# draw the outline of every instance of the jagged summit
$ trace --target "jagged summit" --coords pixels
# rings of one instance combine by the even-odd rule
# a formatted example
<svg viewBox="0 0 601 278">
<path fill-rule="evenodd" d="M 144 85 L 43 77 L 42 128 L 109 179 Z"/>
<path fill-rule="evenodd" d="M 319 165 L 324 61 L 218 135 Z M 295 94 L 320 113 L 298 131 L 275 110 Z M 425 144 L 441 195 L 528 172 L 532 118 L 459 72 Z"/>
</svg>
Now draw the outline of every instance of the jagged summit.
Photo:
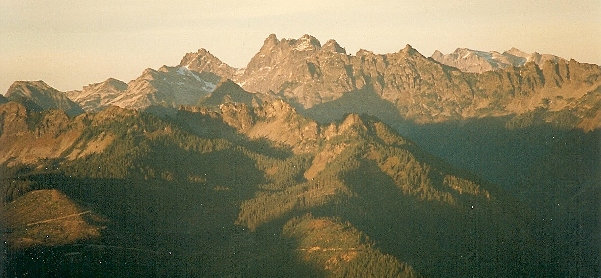
<svg viewBox="0 0 601 278">
<path fill-rule="evenodd" d="M 346 50 L 338 44 L 336 40 L 332 39 L 328 40 L 323 46 L 320 41 L 315 37 L 311 35 L 307 34 L 302 35 L 300 38 L 296 39 L 292 38 L 288 38 L 278 39 L 275 34 L 270 34 L 264 41 L 264 43 L 259 52 L 262 53 L 272 50 L 272 48 L 277 46 L 281 49 L 303 52 L 304 51 L 317 51 L 321 50 L 329 52 L 341 53 L 346 54 Z"/>
<path fill-rule="evenodd" d="M 195 52 L 190 52 L 185 54 L 180 63 L 181 66 L 186 66 L 190 64 L 196 59 L 199 57 L 205 57 L 208 59 L 212 60 L 217 59 L 217 58 L 204 48 L 200 48 Z"/>
<path fill-rule="evenodd" d="M 373 51 L 367 50 L 362 48 L 358 50 L 355 54 L 355 56 L 366 56 L 370 55 L 368 56 L 376 55 Z"/>
<path fill-rule="evenodd" d="M 323 45 L 321 49 L 324 51 L 346 54 L 346 52 L 345 48 L 341 47 L 334 39 L 330 39 Z"/>
<path fill-rule="evenodd" d="M 292 48 L 292 50 L 297 51 L 313 51 L 320 50 L 321 48 L 321 44 L 319 40 L 311 35 L 306 34 L 297 39 L 282 39 L 280 42 Z"/>
<path fill-rule="evenodd" d="M 296 40 L 294 46 L 295 46 L 295 50 L 303 51 L 308 50 L 317 50 L 321 49 L 321 44 L 319 40 L 311 35 L 305 34 L 300 39 Z"/>
<path fill-rule="evenodd" d="M 402 49 L 399 51 L 402 53 L 409 55 L 419 54 L 421 57 L 421 53 L 414 48 L 409 44 L 405 44 L 407 45 Z"/>
<path fill-rule="evenodd" d="M 436 59 L 439 57 L 445 56 L 444 55 L 441 51 L 437 50 L 435 50 L 431 56 L 431 57 Z"/>
<path fill-rule="evenodd" d="M 275 45 L 279 43 L 279 41 L 276 35 L 272 33 L 264 40 L 264 45 Z"/>
<path fill-rule="evenodd" d="M 277 46 L 281 48 L 289 49 L 297 51 L 311 51 L 320 50 L 322 46 L 319 40 L 311 35 L 306 34 L 297 39 L 288 38 L 284 38 L 279 41 L 275 34 L 270 34 L 264 41 L 264 43 L 259 52 L 264 52 L 269 50 Z"/>
<path fill-rule="evenodd" d="M 207 49 L 201 48 L 196 52 L 187 53 L 182 59 L 179 65 L 186 68 L 200 73 L 205 72 L 209 72 L 225 78 L 233 78 L 237 70 L 223 62 L 208 51 Z"/>
</svg>

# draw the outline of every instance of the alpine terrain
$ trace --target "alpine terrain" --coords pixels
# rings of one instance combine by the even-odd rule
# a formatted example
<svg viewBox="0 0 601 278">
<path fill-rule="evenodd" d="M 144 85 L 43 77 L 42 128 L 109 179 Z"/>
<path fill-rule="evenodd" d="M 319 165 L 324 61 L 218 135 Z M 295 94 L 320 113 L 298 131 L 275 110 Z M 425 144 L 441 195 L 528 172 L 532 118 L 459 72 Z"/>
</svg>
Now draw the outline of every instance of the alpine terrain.
<svg viewBox="0 0 601 278">
<path fill-rule="evenodd" d="M 460 48 L 446 55 L 438 51 L 428 58 L 408 44 L 395 53 L 378 54 L 363 49 L 351 55 L 333 39 L 323 43 L 309 34 L 296 39 L 279 39 L 272 33 L 244 68 L 232 68 L 205 49 L 185 54 L 178 65 L 143 70 L 140 76 L 128 82 L 112 78 L 64 93 L 41 81 L 16 81 L 0 99 L 0 224 L 2 235 L 0 274 L 4 276 L 111 277 L 151 276 L 202 277 L 594 277 L 601 276 L 601 67 L 546 54 L 525 53 L 515 48 L 501 53 Z"/>
</svg>

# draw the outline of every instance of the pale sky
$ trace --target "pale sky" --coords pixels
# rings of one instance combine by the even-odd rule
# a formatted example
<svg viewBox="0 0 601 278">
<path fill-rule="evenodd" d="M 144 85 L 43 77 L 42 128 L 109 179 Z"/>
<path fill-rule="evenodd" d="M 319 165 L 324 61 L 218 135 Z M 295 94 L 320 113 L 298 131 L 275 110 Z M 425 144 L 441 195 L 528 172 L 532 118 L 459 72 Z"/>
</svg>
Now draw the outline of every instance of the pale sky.
<svg viewBox="0 0 601 278">
<path fill-rule="evenodd" d="M 336 39 L 351 54 L 362 48 L 379 53 L 395 52 L 409 44 L 428 57 L 437 49 L 447 54 L 459 47 L 488 51 L 503 51 L 516 47 L 526 52 L 548 53 L 589 63 L 601 64 L 601 0 L 562 1 L 556 0 L 464 1 L 400 1 L 396 0 L 374 1 L 359 0 L 355 1 L 324 0 L 284 1 L 183 0 L 163 1 L 33 0 L 0 0 L 0 92 L 4 93 L 14 80 L 43 80 L 59 90 L 72 90 L 113 77 L 127 82 L 139 76 L 145 68 L 158 68 L 163 65 L 177 65 L 185 53 L 205 48 L 223 61 L 235 67 L 244 67 L 270 33 L 274 33 L 280 38 L 296 38 L 309 33 L 324 43 L 329 39 Z"/>
</svg>

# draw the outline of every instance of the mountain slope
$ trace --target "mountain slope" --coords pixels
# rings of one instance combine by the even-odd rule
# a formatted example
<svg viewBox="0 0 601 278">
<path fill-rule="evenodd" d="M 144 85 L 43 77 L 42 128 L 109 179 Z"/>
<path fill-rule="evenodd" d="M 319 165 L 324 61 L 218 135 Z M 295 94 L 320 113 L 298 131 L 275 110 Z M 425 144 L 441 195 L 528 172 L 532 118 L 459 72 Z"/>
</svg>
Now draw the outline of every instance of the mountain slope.
<svg viewBox="0 0 601 278">
<path fill-rule="evenodd" d="M 221 78 L 213 73 L 207 72 L 200 73 L 183 66 L 172 67 L 164 66 L 157 70 L 149 69 L 144 70 L 140 76 L 126 84 L 118 80 L 110 78 L 103 82 L 86 86 L 80 91 L 69 91 L 68 95 L 88 111 L 95 112 L 103 110 L 110 106 L 140 110 L 155 106 L 175 108 L 181 105 L 192 105 L 196 103 L 215 89 Z"/>
<path fill-rule="evenodd" d="M 100 111 L 108 107 L 113 100 L 127 90 L 127 84 L 117 79 L 110 78 L 103 82 L 92 84 L 83 87 L 82 91 L 72 91 L 66 92 L 67 96 L 75 102 L 79 103 L 85 111 L 91 111 L 95 112 Z"/>
<path fill-rule="evenodd" d="M 349 224 L 343 224 L 332 218 L 315 218 L 309 214 L 302 217 L 292 219 L 286 223 L 283 229 L 284 236 L 292 238 L 300 242 L 297 250 L 299 257 L 316 265 L 330 272 L 337 277 L 420 277 L 412 267 L 387 254 L 383 254 L 372 245 L 365 235 Z M 324 236 L 328 236 L 330 238 L 324 241 Z"/>
<path fill-rule="evenodd" d="M 127 91 L 109 103 L 124 108 L 142 109 L 150 106 L 157 105 L 172 107 L 177 107 L 178 105 L 195 104 L 201 97 L 205 96 L 215 88 L 217 79 L 213 76 L 204 79 L 197 73 L 191 71 L 184 67 L 169 67 L 163 66 L 158 71 L 150 69 L 145 70 L 142 75 L 129 83 Z"/>
<path fill-rule="evenodd" d="M 312 161 L 301 169 L 306 181 L 295 185 L 279 188 L 277 184 L 266 186 L 263 193 L 243 203 L 237 222 L 257 230 L 275 220 L 285 218 L 296 211 L 310 211 L 315 214 L 335 216 L 347 220 L 379 243 L 383 251 L 411 264 L 419 272 L 428 276 L 457 275 L 478 269 L 484 273 L 497 273 L 501 271 L 517 274 L 532 267 L 527 258 L 537 252 L 532 238 L 519 236 L 506 227 L 527 227 L 526 218 L 522 218 L 515 202 L 489 185 L 472 181 L 473 177 L 467 176 L 419 150 L 414 144 L 399 136 L 384 124 L 350 114 L 342 123 L 321 128 L 320 137 L 322 141 Z M 472 261 L 461 262 L 465 269 L 453 267 L 459 261 L 461 252 L 479 252 L 486 260 L 493 258 L 487 252 L 521 254 L 522 265 L 510 260 L 503 262 L 496 256 L 496 262 Z M 473 238 L 469 229 L 477 221 L 478 229 L 491 237 L 477 239 Z M 478 208 L 471 217 L 464 214 L 474 208 Z M 433 252 L 432 246 L 447 246 Z M 530 246 L 530 252 L 517 246 Z M 440 235 L 431 231 L 447 231 Z M 419 251 L 423 247 L 429 250 L 423 253 Z M 413 223 L 410 227 L 400 223 Z M 503 243 L 498 246 L 491 242 Z M 495 233 L 483 232 L 489 230 Z"/>
<path fill-rule="evenodd" d="M 76 242 L 100 237 L 102 228 L 101 223 L 102 219 L 91 211 L 83 208 L 75 203 L 62 193 L 56 190 L 36 190 L 27 193 L 9 204 L 0 208 L 2 227 L 10 231 L 4 238 L 10 246 L 20 249 L 35 246 L 53 246 L 76 243 Z"/>
<path fill-rule="evenodd" d="M 246 91 L 233 81 L 227 79 L 217 84 L 215 89 L 209 95 L 199 101 L 199 106 L 218 106 L 222 104 L 233 102 L 238 103 L 243 103 L 249 106 L 260 103 L 260 99 L 257 94 L 253 94 Z M 264 95 L 258 95 L 262 97 Z"/>
<path fill-rule="evenodd" d="M 420 150 L 415 144 L 397 135 L 389 127 L 373 119 L 350 115 L 339 123 L 311 128 L 311 121 L 300 116 L 290 107 L 283 109 L 277 102 L 266 107 L 250 109 L 243 106 L 223 105 L 217 115 L 234 128 L 256 140 L 266 139 L 294 149 L 297 159 L 289 159 L 292 165 L 280 162 L 276 167 L 265 166 L 267 181 L 253 198 L 243 201 L 236 222 L 258 232 L 275 229 L 272 223 L 283 221 L 292 215 L 307 211 L 324 216 L 340 217 L 381 244 L 382 251 L 411 264 L 418 272 L 438 276 L 445 274 L 459 275 L 473 271 L 484 273 L 527 273 L 533 266 L 529 258 L 539 256 L 533 235 L 528 236 L 527 210 L 518 210 L 522 206 L 497 188 L 474 180 L 473 176 L 457 170 Z M 342 263 L 344 271 L 351 271 L 343 260 L 324 254 L 324 261 L 319 262 L 324 242 L 319 241 L 298 251 L 301 256 L 327 270 L 338 269 L 324 262 L 330 260 Z M 475 252 L 494 261 L 467 260 L 461 263 L 465 268 L 451 267 L 463 258 L 448 255 L 463 249 L 467 254 Z M 500 258 L 505 256 L 492 256 L 487 252 L 521 254 L 522 264 Z M 480 231 L 490 236 L 476 240 L 471 237 L 471 232 L 462 228 L 472 227 L 477 221 Z M 252 133 L 253 128 L 266 125 L 279 132 Z M 296 232 L 301 238 L 311 234 L 310 225 Z M 263 109 L 274 112 L 267 118 L 247 115 L 260 115 Z M 344 253 L 345 245 L 326 247 Z M 519 236 L 506 227 L 521 227 Z M 474 215 L 468 217 L 464 213 L 478 207 Z M 397 226 L 401 223 L 414 223 L 415 227 Z M 442 245 L 447 246 L 435 251 L 428 248 Z M 448 231 L 442 234 L 428 233 L 437 230 Z M 418 256 L 427 260 L 413 259 L 414 251 Z M 288 118 L 286 122 L 277 121 L 281 117 Z M 394 234 L 385 229 L 399 229 Z M 311 148 L 299 148 L 294 146 L 314 146 Z M 529 246 L 530 251 L 518 246 Z M 280 110 L 271 110 L 273 104 Z M 293 143 L 288 138 L 298 138 Z M 352 244 L 343 240 L 340 244 Z M 491 242 L 504 243 L 497 246 Z M 240 113 L 230 113 L 234 109 Z"/>
<path fill-rule="evenodd" d="M 84 115 L 74 119 L 32 116 L 37 112 L 10 114 L 20 119 L 6 118 L 2 138 L 20 138 L 7 149 L 31 149 L 27 141 L 43 149 L 56 142 L 21 140 L 38 129 L 41 138 L 53 133 L 53 138 L 72 138 L 62 152 L 39 153 L 38 160 L 26 161 L 16 154 L 2 161 L 29 165 L 10 178 L 31 184 L 23 189 L 48 188 L 59 190 L 71 198 L 84 202 L 107 218 L 106 227 L 96 245 L 125 247 L 104 259 L 117 267 L 123 260 L 142 274 L 132 256 L 140 251 L 152 254 L 146 261 L 154 261 L 176 274 L 201 275 L 204 270 L 225 275 L 248 273 L 272 276 L 276 273 L 260 265 L 277 265 L 280 273 L 295 273 L 305 264 L 311 265 L 303 271 L 311 276 L 340 275 L 347 273 L 389 271 L 396 274 L 438 276 L 450 273 L 458 275 L 477 270 L 481 273 L 521 273 L 533 267 L 529 258 L 536 258 L 537 249 L 528 232 L 525 213 L 514 211 L 520 206 L 497 189 L 432 157 L 376 119 L 350 115 L 341 122 L 322 126 L 298 114 L 288 103 L 278 100 L 251 109 L 244 104 L 223 104 L 217 112 L 197 112 L 199 117 L 186 117 L 186 121 L 205 122 L 206 116 L 221 121 L 221 130 L 231 127 L 240 132 L 238 139 L 212 138 L 186 130 L 195 123 L 165 121 L 149 114 L 112 107 L 96 114 Z M 317 240 L 311 227 L 320 224 L 324 232 L 348 227 L 348 234 L 338 234 L 337 242 Z M 317 216 L 316 220 L 296 222 L 292 219 L 309 212 Z M 0 106 L 6 109 L 25 109 L 14 102 Z M 337 250 L 322 261 L 316 252 L 333 252 L 327 249 Z M 480 254 L 463 262 L 461 255 Z M 370 240 L 355 240 L 363 232 Z M 361 249 L 355 254 L 340 248 Z M 477 235 L 469 228 L 477 222 Z M 39 129 L 43 124 L 60 128 Z M 177 259 L 167 256 L 167 251 L 177 255 Z M 518 260 L 508 254 L 521 254 Z M 358 267 L 366 262 L 371 268 Z M 299 255 L 313 255 L 302 260 Z M 61 255 L 62 249 L 51 249 Z"/>
<path fill-rule="evenodd" d="M 70 119 L 66 113 L 61 110 L 53 110 L 42 113 L 40 112 L 28 111 L 26 107 L 18 103 L 11 102 L 0 106 L 0 164 L 6 163 L 10 166 L 22 164 L 36 164 L 43 160 L 62 157 L 67 152 L 73 148 L 87 123 L 85 114 L 74 119 Z M 103 149 L 105 144 L 111 142 L 111 137 L 109 136 L 93 144 L 88 147 L 82 146 L 86 150 L 81 154 L 74 154 L 75 156 L 92 153 Z"/>
</svg>

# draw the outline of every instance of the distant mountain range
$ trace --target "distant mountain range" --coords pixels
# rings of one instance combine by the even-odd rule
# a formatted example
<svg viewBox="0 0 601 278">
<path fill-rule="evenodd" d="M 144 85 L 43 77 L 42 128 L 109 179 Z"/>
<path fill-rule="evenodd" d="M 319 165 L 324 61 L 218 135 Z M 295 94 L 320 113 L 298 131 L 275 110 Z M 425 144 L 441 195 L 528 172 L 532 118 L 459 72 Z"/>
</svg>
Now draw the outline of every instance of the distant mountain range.
<svg viewBox="0 0 601 278">
<path fill-rule="evenodd" d="M 180 105 L 196 105 L 201 98 L 207 98 L 223 79 L 230 79 L 246 91 L 255 94 L 256 98 L 282 98 L 300 110 L 324 116 L 327 121 L 346 113 L 345 108 L 332 109 L 335 102 L 347 99 L 355 92 L 361 92 L 353 102 L 361 103 L 361 99 L 371 94 L 395 107 L 400 117 L 419 122 L 432 122 L 529 113 L 542 108 L 549 112 L 542 121 L 556 121 L 556 114 L 567 114 L 573 121 L 566 124 L 589 130 L 598 127 L 593 118 L 601 116 L 593 104 L 599 100 L 601 68 L 597 65 L 585 64 L 551 55 L 527 54 L 514 48 L 503 53 L 478 51 L 461 48 L 450 54 L 444 55 L 437 51 L 429 59 L 408 45 L 397 53 L 375 54 L 366 50 L 360 50 L 354 55 L 349 54 L 333 39 L 323 45 L 314 37 L 305 35 L 298 39 L 279 39 L 274 35 L 270 35 L 245 69 L 236 69 L 227 65 L 204 49 L 185 55 L 177 67 L 164 66 L 157 70 L 146 69 L 141 76 L 127 84 L 111 78 L 103 82 L 86 86 L 81 91 L 70 91 L 65 94 L 87 111 L 98 111 L 112 105 L 124 108 L 143 109 L 153 106 L 176 107 Z M 379 107 L 364 107 L 360 112 L 377 111 Z M 17 82 L 5 95 L 11 94 L 22 82 Z M 589 107 L 595 111 L 584 113 L 582 106 Z M 320 111 L 322 106 L 328 106 L 328 111 Z M 55 89 L 37 86 L 41 89 Z"/>
<path fill-rule="evenodd" d="M 502 53 L 491 51 L 487 52 L 463 48 L 458 48 L 452 53 L 444 54 L 437 50 L 430 56 L 435 60 L 443 64 L 455 67 L 465 72 L 482 73 L 487 71 L 510 68 L 511 67 L 520 67 L 529 62 L 533 62 L 541 68 L 547 60 L 556 63 L 565 59 L 549 54 L 540 54 L 536 52 L 529 54 L 522 51 L 516 48 L 512 48 Z"/>
</svg>

